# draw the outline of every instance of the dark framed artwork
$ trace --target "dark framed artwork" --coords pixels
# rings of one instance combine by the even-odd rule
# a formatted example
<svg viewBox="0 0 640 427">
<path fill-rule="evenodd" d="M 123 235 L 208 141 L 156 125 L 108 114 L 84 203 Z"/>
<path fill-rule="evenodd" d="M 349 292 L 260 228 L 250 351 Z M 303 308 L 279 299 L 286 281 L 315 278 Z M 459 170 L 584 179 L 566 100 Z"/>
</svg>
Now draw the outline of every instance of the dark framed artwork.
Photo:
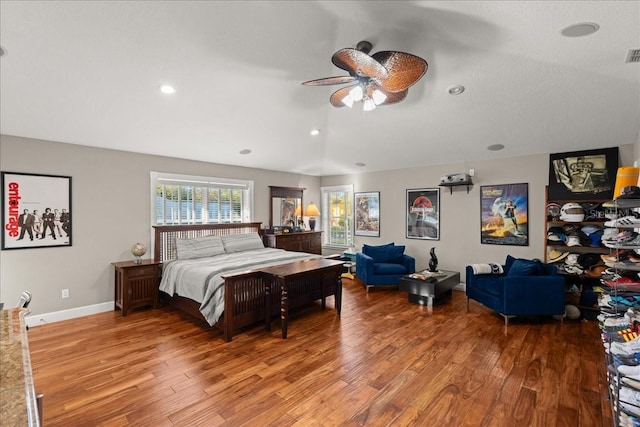
<svg viewBox="0 0 640 427">
<path fill-rule="evenodd" d="M 360 236 L 365 236 L 380 237 L 380 192 L 361 192 L 354 194 L 355 198 L 355 235 Z"/>
<path fill-rule="evenodd" d="M 481 244 L 529 246 L 528 221 L 528 184 L 523 182 L 518 184 L 490 185 L 481 186 L 480 190 L 481 232 Z"/>
<path fill-rule="evenodd" d="M 68 176 L 62 176 L 8 172 L 1 172 L 2 194 L 2 250 L 65 246 L 72 246 L 71 195 L 71 188 L 72 178 Z"/>
<path fill-rule="evenodd" d="M 428 188 L 424 189 L 406 189 L 406 237 L 412 239 L 435 240 L 439 240 L 439 236 L 440 226 L 439 222 L 440 202 L 440 189 L 436 188 Z"/>
<path fill-rule="evenodd" d="M 613 196 L 617 171 L 619 163 L 619 152 L 618 147 L 611 148 L 550 154 L 548 200 L 612 200 Z"/>
</svg>

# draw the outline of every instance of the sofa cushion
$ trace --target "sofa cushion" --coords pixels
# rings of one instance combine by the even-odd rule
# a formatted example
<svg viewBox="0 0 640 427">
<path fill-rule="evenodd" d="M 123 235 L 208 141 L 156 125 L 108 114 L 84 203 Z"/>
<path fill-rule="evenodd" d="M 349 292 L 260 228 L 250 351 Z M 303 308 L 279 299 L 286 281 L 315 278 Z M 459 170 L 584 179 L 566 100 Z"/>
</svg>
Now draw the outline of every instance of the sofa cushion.
<svg viewBox="0 0 640 427">
<path fill-rule="evenodd" d="M 395 245 L 393 242 L 385 245 L 374 246 L 363 244 L 363 253 L 369 256 L 373 259 L 374 263 L 383 262 L 389 262 L 392 257 L 396 253 L 392 251 Z M 404 246 L 401 246 L 402 250 L 404 250 Z"/>
<path fill-rule="evenodd" d="M 380 262 L 382 263 L 374 263 L 373 268 L 373 273 L 377 275 L 400 275 L 407 274 L 407 271 L 404 265 L 396 263 L 386 263 Z"/>
<path fill-rule="evenodd" d="M 520 259 L 516 259 L 511 266 L 507 275 L 510 276 L 535 276 L 539 275 L 544 274 L 542 267 L 540 262 L 528 260 Z"/>
</svg>

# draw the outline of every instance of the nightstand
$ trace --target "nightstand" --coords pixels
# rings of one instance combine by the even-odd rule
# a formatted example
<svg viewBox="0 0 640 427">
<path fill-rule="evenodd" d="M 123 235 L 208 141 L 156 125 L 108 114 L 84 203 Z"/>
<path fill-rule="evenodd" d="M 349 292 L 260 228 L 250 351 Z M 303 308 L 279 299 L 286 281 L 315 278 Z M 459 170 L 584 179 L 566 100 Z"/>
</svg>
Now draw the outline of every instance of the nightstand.
<svg viewBox="0 0 640 427">
<path fill-rule="evenodd" d="M 121 308 L 123 316 L 126 316 L 131 309 L 144 306 L 149 306 L 158 307 L 158 301 L 160 269 L 159 263 L 149 259 L 144 259 L 139 265 L 131 261 L 116 262 L 112 263 L 115 269 L 115 309 Z"/>
</svg>

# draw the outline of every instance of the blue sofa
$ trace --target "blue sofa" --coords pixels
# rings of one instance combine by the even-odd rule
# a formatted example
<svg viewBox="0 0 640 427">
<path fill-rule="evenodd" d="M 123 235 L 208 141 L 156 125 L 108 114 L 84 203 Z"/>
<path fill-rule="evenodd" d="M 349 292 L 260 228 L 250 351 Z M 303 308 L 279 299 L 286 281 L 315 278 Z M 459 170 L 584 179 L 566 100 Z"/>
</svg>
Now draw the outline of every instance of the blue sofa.
<svg viewBox="0 0 640 427">
<path fill-rule="evenodd" d="M 370 286 L 385 285 L 397 285 L 401 277 L 415 272 L 415 259 L 408 255 L 404 254 L 405 246 L 397 246 L 393 243 L 379 246 L 363 245 L 362 252 L 356 253 L 356 276 L 366 287 L 368 293 Z"/>
<path fill-rule="evenodd" d="M 505 320 L 505 325 L 508 325 L 508 320 L 510 316 L 559 315 L 565 315 L 565 279 L 557 273 L 556 265 L 550 264 L 545 264 L 538 261 L 525 260 L 508 256 L 502 268 L 502 274 L 495 271 L 491 273 L 479 274 L 474 274 L 474 266 L 468 265 L 466 269 L 466 281 L 467 311 L 469 311 L 469 300 L 472 299 L 501 314 Z M 477 272 L 484 265 L 475 265 Z"/>
</svg>

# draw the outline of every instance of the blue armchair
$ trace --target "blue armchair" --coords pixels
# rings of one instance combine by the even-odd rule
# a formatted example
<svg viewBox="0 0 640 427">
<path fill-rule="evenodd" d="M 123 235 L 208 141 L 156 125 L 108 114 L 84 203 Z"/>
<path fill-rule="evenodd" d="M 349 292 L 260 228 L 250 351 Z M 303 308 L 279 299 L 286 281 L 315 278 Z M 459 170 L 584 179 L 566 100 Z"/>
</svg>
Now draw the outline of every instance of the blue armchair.
<svg viewBox="0 0 640 427">
<path fill-rule="evenodd" d="M 405 246 L 397 246 L 394 243 L 378 246 L 363 245 L 362 252 L 356 253 L 356 277 L 365 284 L 368 293 L 370 286 L 383 285 L 397 285 L 401 277 L 415 272 L 415 259 L 408 255 L 404 254 Z"/>
<path fill-rule="evenodd" d="M 472 299 L 497 312 L 504 317 L 506 327 L 510 316 L 559 315 L 565 315 L 565 279 L 557 273 L 556 265 L 546 264 L 536 261 L 524 260 L 508 256 L 502 268 L 503 272 L 495 271 L 489 273 L 479 274 L 480 265 L 466 266 L 466 278 L 467 312 L 469 311 L 469 300 Z"/>
</svg>

